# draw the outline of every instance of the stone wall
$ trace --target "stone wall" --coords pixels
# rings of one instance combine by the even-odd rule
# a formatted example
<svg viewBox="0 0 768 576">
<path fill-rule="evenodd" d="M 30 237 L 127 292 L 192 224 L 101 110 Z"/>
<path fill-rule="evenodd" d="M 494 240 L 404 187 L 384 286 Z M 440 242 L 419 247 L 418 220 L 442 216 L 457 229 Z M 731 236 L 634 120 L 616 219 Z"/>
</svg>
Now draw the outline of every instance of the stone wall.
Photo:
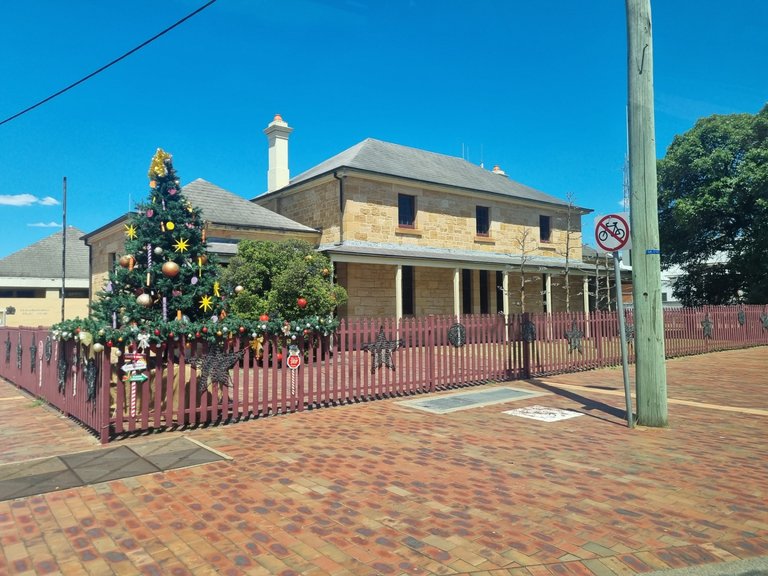
<svg viewBox="0 0 768 576">
<path fill-rule="evenodd" d="M 5 325 L 13 327 L 32 327 L 41 326 L 48 327 L 61 320 L 61 308 L 60 289 L 46 289 L 44 298 L 1 298 L 0 305 L 4 311 L 7 307 L 15 307 L 15 314 L 4 314 Z M 65 302 L 65 318 L 69 319 L 77 317 L 83 318 L 88 316 L 88 297 L 76 298 L 68 297 Z"/>
</svg>

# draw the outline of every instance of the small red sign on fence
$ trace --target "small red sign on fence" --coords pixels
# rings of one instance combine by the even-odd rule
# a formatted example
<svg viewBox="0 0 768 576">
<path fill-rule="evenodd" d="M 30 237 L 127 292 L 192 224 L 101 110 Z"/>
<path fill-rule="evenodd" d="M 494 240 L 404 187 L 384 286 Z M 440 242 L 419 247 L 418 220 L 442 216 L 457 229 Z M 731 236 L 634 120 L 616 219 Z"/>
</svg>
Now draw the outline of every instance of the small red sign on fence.
<svg viewBox="0 0 768 576">
<path fill-rule="evenodd" d="M 302 363 L 300 355 L 289 355 L 286 361 L 287 366 L 291 369 L 294 370 L 298 369 Z"/>
</svg>

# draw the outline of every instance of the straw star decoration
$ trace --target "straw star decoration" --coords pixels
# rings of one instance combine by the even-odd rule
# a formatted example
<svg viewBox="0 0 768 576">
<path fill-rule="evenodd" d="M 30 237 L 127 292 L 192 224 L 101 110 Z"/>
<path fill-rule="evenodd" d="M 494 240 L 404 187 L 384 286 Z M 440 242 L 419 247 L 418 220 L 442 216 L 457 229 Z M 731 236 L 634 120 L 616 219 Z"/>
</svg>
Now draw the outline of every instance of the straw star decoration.
<svg viewBox="0 0 768 576">
<path fill-rule="evenodd" d="M 176 252 L 178 252 L 182 253 L 188 250 L 189 245 L 187 239 L 183 238 L 179 238 L 181 239 L 178 239 L 174 246 Z"/>
<path fill-rule="evenodd" d="M 125 230 L 126 234 L 130 240 L 134 240 L 137 236 L 137 232 L 135 227 L 133 224 L 127 225 L 126 223 L 125 228 Z"/>
</svg>

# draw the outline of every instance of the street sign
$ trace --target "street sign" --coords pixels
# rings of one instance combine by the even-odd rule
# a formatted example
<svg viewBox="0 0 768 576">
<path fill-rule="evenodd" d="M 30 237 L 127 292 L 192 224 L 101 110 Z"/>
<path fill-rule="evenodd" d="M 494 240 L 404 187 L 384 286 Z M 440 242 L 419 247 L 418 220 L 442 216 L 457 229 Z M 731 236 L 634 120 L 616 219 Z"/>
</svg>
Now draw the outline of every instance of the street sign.
<svg viewBox="0 0 768 576">
<path fill-rule="evenodd" d="M 599 219 L 595 228 L 595 238 L 598 246 L 602 249 L 608 252 L 615 252 L 620 250 L 626 246 L 630 237 L 629 225 L 624 216 L 617 214 L 610 214 Z"/>
<path fill-rule="evenodd" d="M 148 379 L 147 375 L 143 373 L 138 373 L 130 376 L 129 379 L 130 382 L 142 382 Z"/>
<path fill-rule="evenodd" d="M 145 357 L 143 353 L 133 353 L 127 352 L 123 354 L 123 356 L 125 360 L 134 360 L 132 361 L 141 360 L 145 360 Z"/>
</svg>

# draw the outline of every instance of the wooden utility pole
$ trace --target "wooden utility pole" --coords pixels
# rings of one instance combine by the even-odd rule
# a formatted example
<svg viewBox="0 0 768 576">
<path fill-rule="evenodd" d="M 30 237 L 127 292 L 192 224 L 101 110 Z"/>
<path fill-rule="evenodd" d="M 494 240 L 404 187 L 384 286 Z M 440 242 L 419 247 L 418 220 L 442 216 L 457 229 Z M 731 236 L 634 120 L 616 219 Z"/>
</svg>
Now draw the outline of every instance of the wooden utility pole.
<svg viewBox="0 0 768 576">
<path fill-rule="evenodd" d="M 653 91 L 653 60 L 650 0 L 626 0 L 628 49 L 628 124 L 631 236 L 634 256 L 632 262 L 636 363 L 637 424 L 654 427 L 662 427 L 668 425 L 667 393 L 660 263 Z"/>
</svg>

